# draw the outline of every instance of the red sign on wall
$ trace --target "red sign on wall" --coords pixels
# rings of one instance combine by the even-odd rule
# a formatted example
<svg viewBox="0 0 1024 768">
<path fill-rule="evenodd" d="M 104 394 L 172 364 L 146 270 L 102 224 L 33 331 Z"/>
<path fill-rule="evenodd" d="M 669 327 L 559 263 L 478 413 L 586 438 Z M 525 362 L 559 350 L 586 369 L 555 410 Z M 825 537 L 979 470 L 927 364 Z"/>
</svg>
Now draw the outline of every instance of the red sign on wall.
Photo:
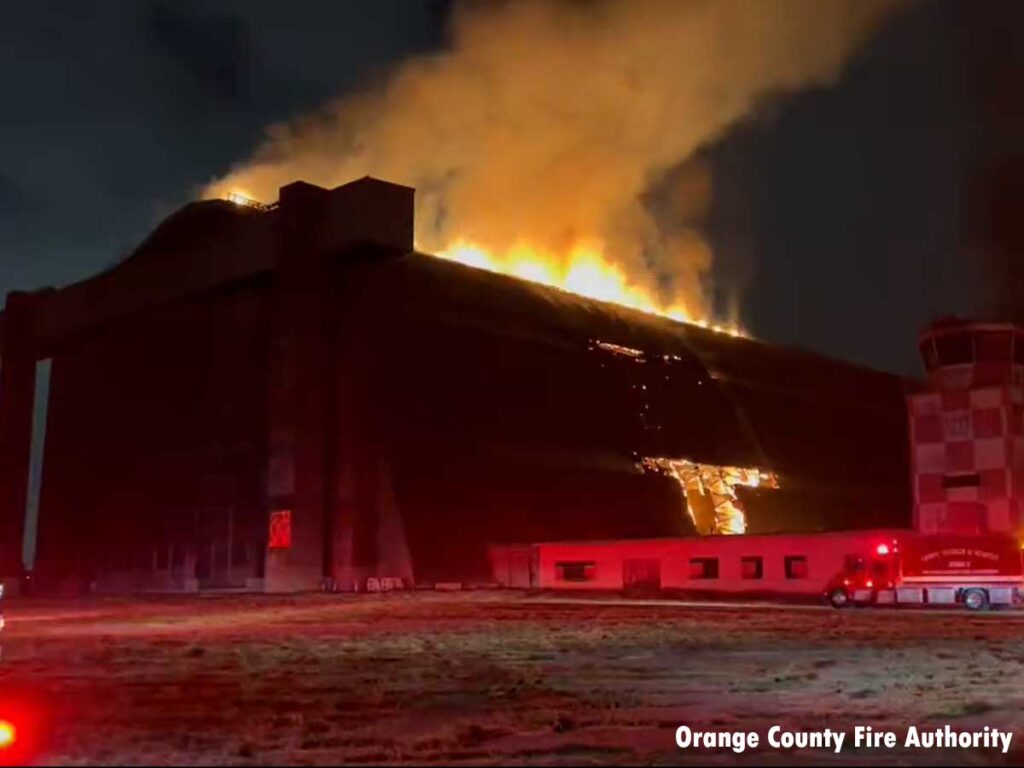
<svg viewBox="0 0 1024 768">
<path fill-rule="evenodd" d="M 270 513 L 269 544 L 269 549 L 290 549 L 292 542 L 292 514 L 291 510 L 275 510 Z"/>
</svg>

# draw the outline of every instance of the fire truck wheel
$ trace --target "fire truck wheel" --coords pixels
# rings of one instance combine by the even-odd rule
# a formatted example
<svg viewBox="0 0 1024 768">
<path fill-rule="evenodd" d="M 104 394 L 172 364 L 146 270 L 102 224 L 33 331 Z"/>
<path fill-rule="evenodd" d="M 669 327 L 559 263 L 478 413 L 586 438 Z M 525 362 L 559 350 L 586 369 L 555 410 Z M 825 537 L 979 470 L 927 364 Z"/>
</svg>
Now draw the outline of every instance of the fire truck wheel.
<svg viewBox="0 0 1024 768">
<path fill-rule="evenodd" d="M 849 597 L 844 589 L 835 589 L 829 594 L 828 598 L 829 602 L 836 609 L 848 607 L 849 603 Z"/>
<path fill-rule="evenodd" d="M 963 602 L 966 608 L 973 611 L 981 610 L 987 607 L 989 602 L 986 590 L 974 588 L 966 590 L 963 594 Z"/>
</svg>

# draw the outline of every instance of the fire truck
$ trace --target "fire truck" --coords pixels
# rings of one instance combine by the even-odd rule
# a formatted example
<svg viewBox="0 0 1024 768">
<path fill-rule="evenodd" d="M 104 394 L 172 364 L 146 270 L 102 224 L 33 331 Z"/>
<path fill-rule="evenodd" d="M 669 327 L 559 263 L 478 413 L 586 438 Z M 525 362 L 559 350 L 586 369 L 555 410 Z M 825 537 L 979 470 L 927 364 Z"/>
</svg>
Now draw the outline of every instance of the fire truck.
<svg viewBox="0 0 1024 768">
<path fill-rule="evenodd" d="M 973 611 L 1019 603 L 1024 599 L 1024 563 L 1019 542 L 1009 535 L 978 535 L 972 536 L 912 534 L 880 543 L 869 557 L 849 556 L 840 571 L 829 582 L 824 591 L 825 598 L 836 608 L 871 605 L 961 605 Z"/>
</svg>

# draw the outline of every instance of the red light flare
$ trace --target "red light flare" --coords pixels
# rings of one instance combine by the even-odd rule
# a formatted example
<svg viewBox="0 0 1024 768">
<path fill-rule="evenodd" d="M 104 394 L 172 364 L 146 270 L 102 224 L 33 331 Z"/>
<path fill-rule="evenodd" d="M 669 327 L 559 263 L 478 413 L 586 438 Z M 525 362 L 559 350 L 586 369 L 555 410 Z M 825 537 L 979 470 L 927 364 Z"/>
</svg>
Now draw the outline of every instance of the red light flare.
<svg viewBox="0 0 1024 768">
<path fill-rule="evenodd" d="M 21 738 L 26 732 L 28 727 L 23 717 L 17 717 L 5 710 L 0 718 L 0 766 L 17 765 L 26 764 L 32 760 L 35 751 L 28 742 L 32 739 Z"/>
<path fill-rule="evenodd" d="M 7 720 L 0 720 L 0 750 L 5 750 L 13 746 L 17 739 L 17 730 L 13 723 Z"/>
<path fill-rule="evenodd" d="M 32 764 L 38 760 L 50 738 L 53 721 L 53 708 L 48 696 L 41 692 L 21 687 L 16 684 L 8 686 L 0 686 L 0 766 Z"/>
<path fill-rule="evenodd" d="M 877 546 L 876 551 L 879 556 L 884 556 L 890 554 L 890 549 L 889 545 L 885 543 L 882 543 Z"/>
</svg>

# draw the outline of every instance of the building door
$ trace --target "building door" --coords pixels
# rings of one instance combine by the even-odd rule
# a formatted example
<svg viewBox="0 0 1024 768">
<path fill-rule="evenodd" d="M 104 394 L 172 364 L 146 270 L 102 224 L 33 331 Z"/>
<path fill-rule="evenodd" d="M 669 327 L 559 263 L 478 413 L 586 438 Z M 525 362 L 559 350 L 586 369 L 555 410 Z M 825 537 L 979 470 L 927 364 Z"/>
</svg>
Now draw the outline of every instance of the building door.
<svg viewBox="0 0 1024 768">
<path fill-rule="evenodd" d="M 640 591 L 657 591 L 661 589 L 661 560 L 650 558 L 643 559 L 627 559 L 623 561 L 623 585 L 625 590 Z"/>
<path fill-rule="evenodd" d="M 523 589 L 533 587 L 536 581 L 534 569 L 535 554 L 533 547 L 516 547 L 509 549 L 508 558 L 508 586 Z"/>
</svg>

